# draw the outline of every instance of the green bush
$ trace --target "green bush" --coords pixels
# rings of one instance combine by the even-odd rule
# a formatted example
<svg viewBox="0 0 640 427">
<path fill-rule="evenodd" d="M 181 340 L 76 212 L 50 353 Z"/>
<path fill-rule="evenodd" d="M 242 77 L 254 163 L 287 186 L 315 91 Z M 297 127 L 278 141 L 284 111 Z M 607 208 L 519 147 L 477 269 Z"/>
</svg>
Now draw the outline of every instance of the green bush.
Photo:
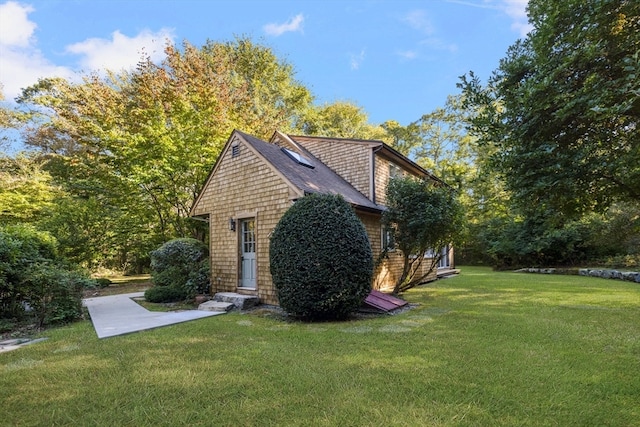
<svg viewBox="0 0 640 427">
<path fill-rule="evenodd" d="M 182 290 L 187 297 L 192 297 L 199 293 L 207 293 L 209 286 L 209 272 L 208 249 L 205 244 L 195 239 L 181 238 L 169 241 L 156 250 L 150 253 L 152 274 L 152 281 L 156 286 L 165 287 L 174 287 Z"/>
<path fill-rule="evenodd" d="M 100 288 L 105 288 L 109 286 L 113 282 L 109 279 L 107 278 L 99 278 L 95 279 L 95 281 L 96 285 Z"/>
<path fill-rule="evenodd" d="M 270 269 L 281 307 L 290 314 L 307 320 L 344 318 L 359 308 L 370 291 L 373 272 L 373 260 L 370 244 L 364 227 L 349 204 L 341 196 L 313 194 L 298 200 L 282 217 L 273 232 L 270 243 Z"/>
<path fill-rule="evenodd" d="M 82 317 L 82 292 L 84 288 L 93 286 L 93 281 L 58 256 L 56 240 L 49 234 L 24 225 L 0 227 L 0 317 L 7 319 L 19 319 L 30 313 L 34 315 L 38 326 L 68 322 Z"/>
<path fill-rule="evenodd" d="M 0 317 L 7 318 L 20 318 L 24 313 L 24 303 L 30 292 L 25 282 L 29 276 L 29 267 L 36 263 L 49 263 L 58 261 L 56 240 L 48 233 L 36 230 L 34 227 L 22 225 L 11 225 L 0 228 Z"/>
<path fill-rule="evenodd" d="M 144 294 L 145 300 L 149 302 L 156 303 L 166 303 L 182 301 L 187 299 L 184 290 L 173 286 L 156 286 L 146 290 Z"/>
<path fill-rule="evenodd" d="M 28 292 L 26 302 L 32 309 L 39 327 L 55 324 L 66 323 L 82 317 L 82 291 L 93 284 L 93 280 L 80 272 L 66 270 L 58 266 L 45 263 L 31 265 L 28 271 L 28 279 L 23 283 Z"/>
</svg>

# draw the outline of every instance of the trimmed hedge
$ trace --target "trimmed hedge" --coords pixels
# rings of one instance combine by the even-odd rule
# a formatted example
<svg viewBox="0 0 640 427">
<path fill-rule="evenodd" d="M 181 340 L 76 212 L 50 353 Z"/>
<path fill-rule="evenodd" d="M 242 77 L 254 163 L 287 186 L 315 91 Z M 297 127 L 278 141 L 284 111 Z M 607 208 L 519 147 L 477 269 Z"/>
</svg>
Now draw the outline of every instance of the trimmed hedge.
<svg viewBox="0 0 640 427">
<path fill-rule="evenodd" d="M 370 244 L 364 227 L 349 204 L 341 196 L 333 195 L 312 194 L 297 201 L 282 217 L 273 232 L 270 243 L 270 269 L 281 307 L 291 315 L 308 320 L 335 319 L 344 318 L 359 308 L 370 291 L 373 272 L 373 258 Z"/>
<path fill-rule="evenodd" d="M 182 301 L 186 299 L 186 295 L 184 290 L 177 288 L 173 286 L 155 286 L 145 291 L 144 296 L 146 301 L 154 303 L 168 303 Z"/>
</svg>

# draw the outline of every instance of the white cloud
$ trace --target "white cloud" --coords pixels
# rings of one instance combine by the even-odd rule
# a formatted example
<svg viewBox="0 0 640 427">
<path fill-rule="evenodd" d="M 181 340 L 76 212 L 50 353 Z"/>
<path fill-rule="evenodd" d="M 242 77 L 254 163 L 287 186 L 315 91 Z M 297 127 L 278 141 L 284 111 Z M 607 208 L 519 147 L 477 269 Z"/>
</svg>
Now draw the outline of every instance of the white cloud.
<svg viewBox="0 0 640 427">
<path fill-rule="evenodd" d="M 113 32 L 111 39 L 93 38 L 67 46 L 66 52 L 82 56 L 79 62 L 84 71 L 101 70 L 108 69 L 116 71 L 133 67 L 142 59 L 143 54 L 150 57 L 152 61 L 160 61 L 164 56 L 164 51 L 167 41 L 171 42 L 174 37 L 173 31 L 166 28 L 154 33 L 149 30 L 145 30 L 133 37 L 129 37 L 118 31 Z"/>
<path fill-rule="evenodd" d="M 526 10 L 528 4 L 528 0 L 503 0 L 502 5 L 502 9 L 512 20 L 511 29 L 519 33 L 521 37 L 524 37 L 534 28 L 528 21 Z"/>
<path fill-rule="evenodd" d="M 528 21 L 526 10 L 528 4 L 528 0 L 481 0 L 480 2 L 472 0 L 446 0 L 449 2 L 473 7 L 500 10 L 512 19 L 511 29 L 519 33 L 520 37 L 524 37 L 534 28 Z"/>
<path fill-rule="evenodd" d="M 6 99 L 11 100 L 20 95 L 22 89 L 36 83 L 39 78 L 58 76 L 67 78 L 71 78 L 73 73 L 69 68 L 55 65 L 45 58 L 42 53 L 36 46 L 37 40 L 34 35 L 37 25 L 28 19 L 28 15 L 35 10 L 31 6 L 20 4 L 16 2 L 8 2 L 0 5 L 0 82 L 3 86 L 3 91 Z"/>
<path fill-rule="evenodd" d="M 271 23 L 264 26 L 263 29 L 267 35 L 274 36 L 279 36 L 286 32 L 295 32 L 297 31 L 302 32 L 303 28 L 304 17 L 303 14 L 299 14 L 283 24 L 279 24 Z"/>
<path fill-rule="evenodd" d="M 426 34 L 434 34 L 434 29 L 433 25 L 424 10 L 415 10 L 410 12 L 401 19 L 410 25 L 414 29 L 422 32 Z"/>
<path fill-rule="evenodd" d="M 360 66 L 364 60 L 365 56 L 365 51 L 363 50 L 358 54 L 350 54 L 350 68 L 353 70 L 357 70 L 361 67 Z"/>
<path fill-rule="evenodd" d="M 408 50 L 404 51 L 400 51 L 396 52 L 398 56 L 399 56 L 404 59 L 411 60 L 415 59 L 418 57 L 418 53 L 416 51 L 412 50 Z"/>
<path fill-rule="evenodd" d="M 16 2 L 11 1 L 0 5 L 0 29 L 0 44 L 5 46 L 20 47 L 24 48 L 29 46 L 33 39 L 33 34 L 37 26 L 34 22 L 29 21 L 28 14 L 35 10 L 29 5 L 22 5 Z"/>
<path fill-rule="evenodd" d="M 74 80 L 78 75 L 72 67 L 58 65 L 49 60 L 38 47 L 35 35 L 37 24 L 29 19 L 29 14 L 36 10 L 31 6 L 11 1 L 0 5 L 0 80 L 6 100 L 10 100 L 20 95 L 22 89 L 34 84 L 41 78 L 58 77 Z M 135 66 L 140 60 L 143 54 L 148 55 L 154 62 L 164 58 L 164 51 L 167 41 L 173 41 L 173 30 L 162 29 L 156 33 L 146 30 L 131 38 L 116 30 L 109 39 L 92 38 L 66 47 L 66 53 L 79 56 L 78 63 L 84 72 L 108 69 L 117 71 Z"/>
</svg>

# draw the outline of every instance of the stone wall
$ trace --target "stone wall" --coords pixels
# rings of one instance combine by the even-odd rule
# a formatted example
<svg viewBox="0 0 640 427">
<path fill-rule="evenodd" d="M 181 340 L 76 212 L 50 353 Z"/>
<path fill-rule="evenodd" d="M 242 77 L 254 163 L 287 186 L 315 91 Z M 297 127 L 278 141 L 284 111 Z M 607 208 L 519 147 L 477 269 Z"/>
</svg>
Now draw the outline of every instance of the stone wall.
<svg viewBox="0 0 640 427">
<path fill-rule="evenodd" d="M 607 279 L 621 280 L 640 283 L 640 272 L 633 272 L 605 269 L 589 269 L 585 268 L 581 269 L 546 268 L 545 268 L 525 268 L 516 271 L 519 272 L 536 273 L 545 274 L 562 274 L 577 275 L 589 277 L 595 277 Z"/>
</svg>

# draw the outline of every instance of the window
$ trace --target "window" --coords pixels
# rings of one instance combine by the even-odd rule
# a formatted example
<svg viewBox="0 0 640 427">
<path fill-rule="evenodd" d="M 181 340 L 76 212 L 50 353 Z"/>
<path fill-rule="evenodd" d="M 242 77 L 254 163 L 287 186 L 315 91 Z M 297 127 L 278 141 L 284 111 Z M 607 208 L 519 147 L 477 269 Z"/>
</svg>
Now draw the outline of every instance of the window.
<svg viewBox="0 0 640 427">
<path fill-rule="evenodd" d="M 396 248 L 396 244 L 394 236 L 394 231 L 392 228 L 384 227 L 382 230 L 382 247 L 383 251 L 393 252 Z"/>
<path fill-rule="evenodd" d="M 238 144 L 232 146 L 232 157 L 237 157 L 239 155 L 240 151 L 240 145 Z"/>
<path fill-rule="evenodd" d="M 402 172 L 399 166 L 393 163 L 390 163 L 389 166 L 389 177 L 392 178 L 402 177 Z"/>
<path fill-rule="evenodd" d="M 293 151 L 286 148 L 282 148 L 282 151 L 286 153 L 289 157 L 298 163 L 306 167 L 313 169 L 314 167 L 312 163 L 306 158 L 298 153 Z"/>
</svg>

